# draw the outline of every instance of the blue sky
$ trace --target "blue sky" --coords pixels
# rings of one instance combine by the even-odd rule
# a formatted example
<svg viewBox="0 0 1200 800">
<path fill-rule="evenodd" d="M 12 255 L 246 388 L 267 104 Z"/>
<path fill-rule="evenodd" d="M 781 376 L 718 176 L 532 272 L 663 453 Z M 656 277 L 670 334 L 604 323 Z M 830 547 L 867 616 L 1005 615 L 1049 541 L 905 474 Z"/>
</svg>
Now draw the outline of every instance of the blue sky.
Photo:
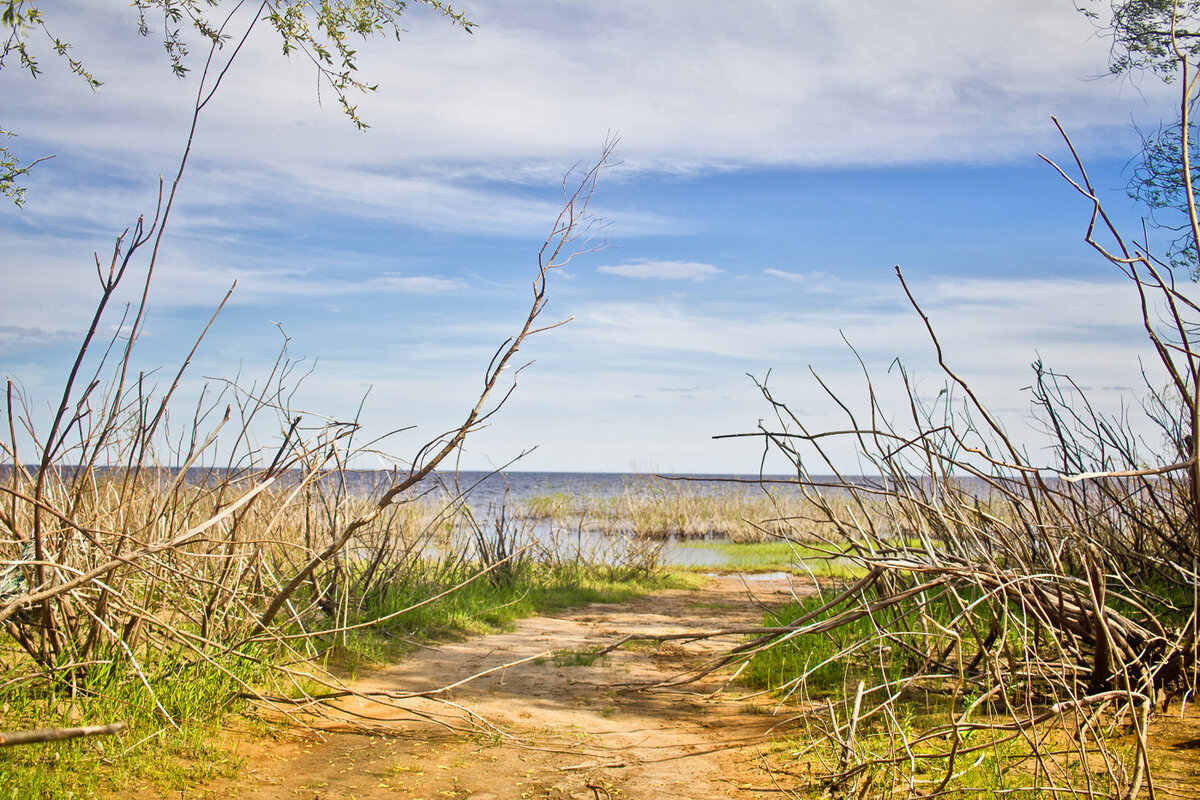
<svg viewBox="0 0 1200 800">
<path fill-rule="evenodd" d="M 844 427 L 808 371 L 810 366 L 859 408 L 865 383 L 847 339 L 867 363 L 883 401 L 904 414 L 892 361 L 901 358 L 930 397 L 942 386 L 928 341 L 892 273 L 899 264 L 941 334 L 949 358 L 1032 450 L 1040 446 L 1026 391 L 1035 357 L 1073 375 L 1105 410 L 1136 403 L 1140 358 L 1148 356 L 1129 285 L 1081 243 L 1089 206 L 1036 155 L 1066 158 L 1051 113 L 1070 131 L 1115 217 L 1134 233 L 1141 213 L 1123 194 L 1137 131 L 1170 116 L 1175 91 L 1154 81 L 1107 77 L 1108 41 L 1065 0 L 862 2 L 514 2 L 461 5 L 479 27 L 470 36 L 415 8 L 402 40 L 364 44 L 362 69 L 380 88 L 358 104 L 370 130 L 356 132 L 303 61 L 283 59 L 268 29 L 258 30 L 204 116 L 152 293 L 152 313 L 139 347 L 139 366 L 175 366 L 234 279 L 239 287 L 196 357 L 187 389 L 195 396 L 203 379 L 265 376 L 285 334 L 309 374 L 293 398 L 298 409 L 335 418 L 352 417 L 369 388 L 361 419 L 371 434 L 415 424 L 389 444 L 401 457 L 466 414 L 493 349 L 522 322 L 538 250 L 559 209 L 563 173 L 597 157 L 608 135 L 620 135 L 620 163 L 602 174 L 594 199 L 610 247 L 580 256 L 553 278 L 548 315 L 575 320 L 528 343 L 521 353 L 533 360 L 508 407 L 467 444 L 462 466 L 487 469 L 536 446 L 519 469 L 751 473 L 758 468 L 758 446 L 710 437 L 751 430 L 769 411 L 746 374 L 765 377 L 813 429 Z M 36 414 L 53 403 L 95 297 L 93 255 L 152 206 L 159 174 L 171 174 L 185 139 L 195 82 L 174 80 L 157 40 L 136 37 L 136 15 L 121 3 L 73 2 L 46 7 L 47 21 L 105 83 L 93 94 L 42 49 L 44 75 L 34 81 L 11 66 L 0 73 L 2 123 L 25 158 L 56 154 L 30 176 L 26 208 L 0 207 L 0 280 L 8 299 L 0 326 L 0 371 L 21 385 Z M 854 454 L 843 447 L 838 461 L 853 470 Z"/>
</svg>

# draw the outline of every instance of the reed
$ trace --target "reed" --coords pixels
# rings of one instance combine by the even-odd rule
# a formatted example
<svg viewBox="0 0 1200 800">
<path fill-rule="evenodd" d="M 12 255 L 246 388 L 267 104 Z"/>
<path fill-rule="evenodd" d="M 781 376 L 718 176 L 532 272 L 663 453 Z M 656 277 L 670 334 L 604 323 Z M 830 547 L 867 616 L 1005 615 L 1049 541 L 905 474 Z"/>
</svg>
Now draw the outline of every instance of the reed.
<svg viewBox="0 0 1200 800">
<path fill-rule="evenodd" d="M 441 465 L 452 463 L 467 437 L 491 420 L 514 389 L 515 356 L 529 338 L 563 323 L 542 321 L 550 274 L 588 246 L 596 224 L 588 206 L 599 172 L 614 156 L 610 141 L 598 162 L 563 180 L 563 208 L 536 257 L 527 315 L 484 367 L 478 396 L 465 399 L 462 423 L 401 458 L 360 442 L 358 422 L 337 420 L 290 406 L 299 375 L 285 345 L 270 372 L 254 381 L 241 375 L 206 386 L 185 402 L 185 375 L 209 327 L 200 330 L 178 369 L 156 384 L 137 368 L 136 345 L 143 329 L 157 257 L 187 160 L 186 150 L 158 207 L 115 238 L 110 257 L 94 260 L 100 285 L 98 301 L 55 403 L 25 396 L 15 381 L 7 381 L 0 461 L 0 727 L 57 728 L 42 738 L 67 735 L 66 726 L 106 733 L 125 723 L 113 738 L 0 748 L 0 785 L 22 797 L 90 794 L 103 781 L 128 781 L 140 763 L 125 757 L 150 752 L 154 758 L 186 741 L 201 741 L 224 712 L 257 709 L 302 725 L 334 693 L 355 694 L 342 673 L 325 668 L 328 658 L 361 662 L 362 631 L 396 630 L 421 635 L 463 627 L 501 600 L 480 586 L 533 588 L 533 602 L 556 603 L 568 582 L 608 581 L 581 559 L 558 558 L 553 569 L 541 567 L 521 549 L 464 550 L 456 536 L 473 522 L 463 502 L 436 503 L 430 493 Z M 361 461 L 390 466 L 387 481 L 366 495 L 350 489 L 346 468 Z M 198 119 L 218 73 L 237 55 L 213 46 L 194 109 Z M 115 316 L 109 305 L 129 288 L 141 301 Z M 477 603 L 448 600 L 471 586 Z"/>
<path fill-rule="evenodd" d="M 710 481 L 645 477 L 632 481 L 618 497 L 602 497 L 561 493 L 550 496 L 537 496 L 519 501 L 515 514 L 526 519 L 552 519 L 561 525 L 577 525 L 592 531 L 627 535 L 650 540 L 681 539 L 718 539 L 738 543 L 760 543 L 800 537 L 819 542 L 830 530 L 821 513 L 821 508 L 797 491 L 771 492 L 755 484 L 743 485 L 715 484 Z"/>
<path fill-rule="evenodd" d="M 946 362 L 936 330 L 897 268 L 900 285 L 929 336 L 947 385 L 931 402 L 921 395 L 902 366 L 891 370 L 906 400 L 902 414 L 885 406 L 869 372 L 858 403 L 817 382 L 845 416 L 835 430 L 815 430 L 765 383 L 759 387 L 774 417 L 748 434 L 793 466 L 790 486 L 765 483 L 781 538 L 841 559 L 855 570 L 841 581 L 825 581 L 820 597 L 767 618 L 762 627 L 692 674 L 642 689 L 672 689 L 727 668 L 757 687 L 748 700 L 768 697 L 786 717 L 774 731 L 794 733 L 788 759 L 778 769 L 791 775 L 796 792 L 832 797 L 1061 796 L 1130 800 L 1159 793 L 1166 756 L 1155 744 L 1169 714 L 1175 727 L 1196 733 L 1194 696 L 1200 687 L 1200 352 L 1195 343 L 1200 307 L 1166 263 L 1149 255 L 1145 244 L 1127 241 L 1109 220 L 1065 134 L 1077 168 L 1067 178 L 1092 209 L 1085 241 L 1128 278 L 1139 304 L 1141 331 L 1153 345 L 1158 361 L 1143 366 L 1147 381 L 1141 406 L 1152 435 L 1137 432 L 1128 409 L 1107 416 L 1088 403 L 1087 391 L 1037 362 L 1031 394 L 1047 440 L 1035 457 L 1018 445 L 967 381 Z M 719 501 L 682 513 L 650 499 L 645 515 L 659 531 L 704 531 L 729 516 Z M 853 449 L 861 475 L 843 476 L 830 443 L 839 439 Z M 1200 227 L 1193 209 L 1189 233 L 1193 253 L 1200 251 Z M 746 631 L 710 630 L 685 634 L 692 639 L 742 634 Z M 1193 108 L 1200 81 L 1184 87 L 1183 108 Z M 630 641 L 670 637 L 641 635 L 622 638 L 604 652 Z M 1180 795 L 1193 787 L 1181 783 L 1169 788 Z M 1182 177 L 1191 199 L 1191 174 Z"/>
<path fill-rule="evenodd" d="M 776 418 L 755 434 L 795 466 L 795 485 L 821 513 L 826 538 L 862 576 L 834 586 L 813 602 L 767 620 L 761 633 L 733 649 L 722 663 L 739 663 L 754 682 L 796 703 L 809 740 L 796 751 L 811 770 L 803 781 L 830 793 L 860 796 L 1070 795 L 1128 800 L 1154 792 L 1161 759 L 1153 750 L 1154 735 L 1172 706 L 1185 708 L 1200 686 L 1200 604 L 1197 523 L 1200 518 L 1200 400 L 1200 356 L 1193 343 L 1200 307 L 1177 287 L 1169 268 L 1124 241 L 1105 216 L 1084 174 L 1072 181 L 1096 209 L 1086 240 L 1128 276 L 1143 308 L 1142 329 L 1155 345 L 1166 386 L 1149 375 L 1143 408 L 1162 434 L 1157 448 L 1133 431 L 1128 416 L 1106 417 L 1089 405 L 1081 388 L 1036 363 L 1033 397 L 1047 434 L 1051 463 L 1037 463 L 1015 443 L 973 390 L 944 360 L 936 332 L 897 269 L 899 281 L 929 334 L 948 385 L 933 404 L 924 403 L 901 368 L 898 375 L 909 398 L 906 418 L 883 408 L 868 375 L 865 415 L 821 385 L 848 415 L 838 432 L 814 431 L 765 385 L 760 387 Z M 833 493 L 820 473 L 838 472 L 826 446 L 837 435 L 851 439 L 873 479 L 839 479 Z"/>
<path fill-rule="evenodd" d="M 291 596 L 286 615 L 265 631 L 258 614 L 283 583 L 278 576 L 299 570 L 335 529 L 373 507 L 368 495 L 344 490 L 326 474 L 266 488 L 222 524 L 145 556 L 147 530 L 167 539 L 219 514 L 237 478 L 221 473 L 193 473 L 182 482 L 169 470 L 94 470 L 89 473 L 65 469 L 41 481 L 45 506 L 71 512 L 41 530 L 55 569 L 69 577 L 94 571 L 125 551 L 137 569 L 111 568 L 102 579 L 78 585 L 54 606 L 56 627 L 47 630 L 40 616 L 19 610 L 10 617 L 0 653 L 0 729 L 64 727 L 119 719 L 127 729 L 105 740 L 63 742 L 23 748 L 0 748 L 0 784 L 22 796 L 89 796 L 138 781 L 169 791 L 237 768 L 236 761 L 221 750 L 219 728 L 227 715 L 285 717 L 290 713 L 274 696 L 281 693 L 303 705 L 332 685 L 344 687 L 365 667 L 396 660 L 423 643 L 505 627 L 520 617 L 588 603 L 617 601 L 671 583 L 659 568 L 653 550 L 580 548 L 533 535 L 500 512 L 475 515 L 468 504 L 429 493 L 381 513 Z M 5 475 L 8 497 L 32 497 L 37 480 L 28 470 Z M 10 595 L 30 594 L 23 562 L 13 560 L 2 581 Z M 4 520 L 20 531 L 33 526 L 32 510 L 26 502 Z"/>
</svg>

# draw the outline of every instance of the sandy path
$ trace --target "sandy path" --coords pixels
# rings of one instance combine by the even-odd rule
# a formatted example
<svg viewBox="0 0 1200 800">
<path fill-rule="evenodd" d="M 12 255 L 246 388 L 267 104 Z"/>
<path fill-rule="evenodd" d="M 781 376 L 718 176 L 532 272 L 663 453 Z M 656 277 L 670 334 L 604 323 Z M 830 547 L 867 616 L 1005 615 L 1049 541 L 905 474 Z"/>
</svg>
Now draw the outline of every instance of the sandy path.
<svg viewBox="0 0 1200 800">
<path fill-rule="evenodd" d="M 784 796 L 760 766 L 765 732 L 779 719 L 722 698 L 704 696 L 720 684 L 711 682 L 672 694 L 621 692 L 614 684 L 665 678 L 720 651 L 727 643 L 711 641 L 683 645 L 643 646 L 613 654 L 590 666 L 565 666 L 547 657 L 502 669 L 451 691 L 445 698 L 456 706 L 409 699 L 402 709 L 357 701 L 343 705 L 343 712 L 392 720 L 378 736 L 348 733 L 329 723 L 321 732 L 291 732 L 272 742 L 243 737 L 236 745 L 246 762 L 238 778 L 188 790 L 186 798 L 503 798 L 626 798 L 747 798 Z M 620 604 L 597 604 L 556 616 L 522 620 L 513 631 L 445 645 L 359 679 L 357 688 L 376 690 L 424 690 L 443 686 L 493 666 L 529 658 L 550 650 L 581 650 L 608 643 L 626 632 L 656 633 L 761 623 L 763 605 L 778 605 L 806 588 L 781 579 L 746 581 L 725 575 L 699 591 L 671 590 Z M 413 712 L 434 712 L 465 729 L 472 720 L 458 706 L 486 720 L 496 731 L 466 735 L 414 720 Z"/>
</svg>

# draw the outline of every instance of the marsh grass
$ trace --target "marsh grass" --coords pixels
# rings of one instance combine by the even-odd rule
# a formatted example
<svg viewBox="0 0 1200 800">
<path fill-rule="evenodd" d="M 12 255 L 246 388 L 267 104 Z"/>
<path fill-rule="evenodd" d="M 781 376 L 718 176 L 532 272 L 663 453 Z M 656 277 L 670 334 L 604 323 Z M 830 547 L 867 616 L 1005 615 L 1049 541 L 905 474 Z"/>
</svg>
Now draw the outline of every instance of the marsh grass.
<svg viewBox="0 0 1200 800">
<path fill-rule="evenodd" d="M 887 787 L 901 787 L 951 797 L 1041 797 L 1062 790 L 1108 796 L 1121 784 L 1106 767 L 1106 757 L 1136 758 L 1136 742 L 1112 740 L 1103 752 L 1086 743 L 1096 732 L 1082 715 L 1065 715 L 1046 725 L 1015 729 L 1007 723 L 1010 712 L 1000 697 L 989 697 L 982 687 L 962 684 L 959 675 L 934 673 L 925 669 L 928 656 L 915 647 L 922 635 L 903 614 L 884 619 L 864 616 L 815 634 L 788 638 L 754 654 L 739 674 L 742 684 L 760 691 L 749 694 L 751 706 L 779 715 L 781 709 L 808 708 L 800 717 L 808 735 L 783 739 L 774 746 L 778 771 L 796 777 L 796 784 L 815 793 L 856 791 L 889 793 Z M 821 608 L 827 597 L 811 597 L 766 613 L 763 627 L 781 626 Z M 956 623 L 952 603 L 935 601 L 925 606 L 925 622 L 946 626 Z M 826 611 L 812 622 L 833 620 L 837 611 Z M 1030 710 L 1049 712 L 1048 699 Z M 891 635 L 881 640 L 880 628 L 889 630 Z M 852 708 L 846 699 L 862 697 Z M 886 714 L 869 713 L 881 705 Z M 987 631 L 976 631 L 980 642 Z"/>
<path fill-rule="evenodd" d="M 135 784 L 151 785 L 161 791 L 176 791 L 214 777 L 237 773 L 238 759 L 221 747 L 219 731 L 231 715 L 256 715 L 255 705 L 243 697 L 247 686 L 273 691 L 283 688 L 298 698 L 317 691 L 319 686 L 279 680 L 274 669 L 282 658 L 295 657 L 293 651 L 264 643 L 207 659 L 187 656 L 177 648 L 161 650 L 150 645 L 136 653 L 138 667 L 147 682 L 129 678 L 130 662 L 118 659 L 90 665 L 87 671 L 64 669 L 60 678 L 33 673 L 0 686 L 0 729 L 79 725 L 90 721 L 121 719 L 129 726 L 115 737 L 0 749 L 0 797 L 93 797 Z M 629 576 L 606 564 L 525 562 L 512 579 L 497 583 L 478 578 L 441 599 L 385 621 L 348 631 L 340 630 L 346 623 L 369 622 L 410 607 L 477 574 L 482 565 L 462 559 L 416 558 L 403 581 L 390 583 L 359 608 L 308 627 L 309 664 L 332 677 L 351 678 L 365 670 L 396 661 L 424 645 L 504 629 L 520 618 L 590 603 L 620 602 L 659 588 L 688 585 L 689 580 L 660 573 Z M 6 676 L 27 670 L 28 656 L 10 644 L 0 655 Z M 163 724 L 167 714 L 178 726 Z"/>
<path fill-rule="evenodd" d="M 831 553 L 830 548 L 819 548 L 788 541 L 740 542 L 722 541 L 683 541 L 677 545 L 685 554 L 690 551 L 705 555 L 703 566 L 685 567 L 697 571 L 724 571 L 754 573 L 778 572 L 809 573 L 830 578 L 858 577 L 865 573 L 860 565 Z"/>
<path fill-rule="evenodd" d="M 658 588 L 693 586 L 694 577 L 667 575 L 659 566 L 657 544 L 642 547 L 614 542 L 600 548 L 577 548 L 569 536 L 535 539 L 518 518 L 491 509 L 478 519 L 468 506 L 425 495 L 391 507 L 294 592 L 277 632 L 300 640 L 282 645 L 257 633 L 251 615 L 281 583 L 276 576 L 298 572 L 332 530 L 366 514 L 372 502 L 319 475 L 267 488 L 231 522 L 170 550 L 117 583 L 66 595 L 104 611 L 101 625 L 80 606 L 65 617 L 73 644 L 54 654 L 34 616 L 15 615 L 0 651 L 0 728 L 9 730 L 122 721 L 129 727 L 115 737 L 0 750 L 0 784 L 16 796 L 88 797 L 140 782 L 166 791 L 237 769 L 235 760 L 220 750 L 218 730 L 229 715 L 255 715 L 257 705 L 246 697 L 258 690 L 301 697 L 320 688 L 277 668 L 284 663 L 306 664 L 345 679 L 404 656 L 422 645 L 502 629 L 521 617 L 597 602 L 619 602 Z M 88 474 L 66 471 L 42 482 L 43 503 L 69 509 L 72 526 L 42 529 L 48 549 L 56 549 L 56 565 L 80 574 L 146 531 L 175 531 L 219 513 L 233 484 L 223 472 L 193 474 L 184 482 L 171 470 L 103 470 Z M 13 497 L 35 493 L 33 474 L 11 469 L 5 476 Z M 4 521 L 17 531 L 34 526 L 29 506 L 13 503 Z M 26 573 L 11 567 L 6 574 L 20 588 L 28 585 Z M 491 544 L 500 530 L 509 539 L 500 553 Z M 423 602 L 462 584 L 435 603 Z"/>
<path fill-rule="evenodd" d="M 561 493 L 525 498 L 517 503 L 517 513 L 531 519 L 553 519 L 567 524 L 571 520 L 589 530 L 627 534 L 643 539 L 724 539 L 737 543 L 757 543 L 778 540 L 783 532 L 793 539 L 820 541 L 831 530 L 817 507 L 801 493 L 789 490 L 771 491 L 759 485 L 718 483 L 708 481 L 644 477 L 630 482 L 618 496 L 595 496 Z"/>
<path fill-rule="evenodd" d="M 430 494 L 393 507 L 296 591 L 278 633 L 302 637 L 297 646 L 258 636 L 238 605 L 256 607 L 278 582 L 272 576 L 296 571 L 320 544 L 321 533 L 362 515 L 371 501 L 314 479 L 307 487 L 272 487 L 218 536 L 198 537 L 122 581 L 110 600 L 100 640 L 87 651 L 75 650 L 38 662 L 40 629 L 31 616 L 15 616 L 12 628 L 34 652 L 10 635 L 0 647 L 0 729 L 11 730 L 124 721 L 128 728 L 113 737 L 0 749 L 0 797 L 91 797 L 139 783 L 167 792 L 237 770 L 237 760 L 221 748 L 219 730 L 231 715 L 255 717 L 258 705 L 246 696 L 258 691 L 304 697 L 321 687 L 277 668 L 289 661 L 342 680 L 403 657 L 424 645 L 507 628 L 515 619 L 595 602 L 619 602 L 658 588 L 690 585 L 691 578 L 667 576 L 647 549 L 642 563 L 626 548 L 620 558 L 572 547 L 561 553 L 544 540 L 534 547 L 528 533 L 502 515 L 482 520 L 485 526 L 508 525 L 509 551 L 473 547 L 481 523 L 460 504 L 445 504 Z M 44 482 L 43 497 L 71 509 L 75 525 L 89 531 L 181 528 L 218 510 L 224 478 L 176 483 L 170 471 L 145 471 L 137 477 L 106 470 L 86 478 Z M 70 539 L 71 529 L 49 529 L 46 540 L 62 535 L 58 563 L 85 572 L 97 554 L 118 548 L 92 533 L 93 541 Z M 236 596 L 218 591 L 230 579 L 228 553 L 238 557 L 232 579 L 241 588 Z M 7 474 L 20 494 L 33 493 L 32 475 Z M 18 529 L 33 524 L 19 505 L 16 516 L 5 517 Z M 527 558 L 511 559 L 513 548 L 531 547 Z M 87 627 L 80 627 L 79 645 L 88 643 Z M 462 584 L 436 602 L 423 602 Z"/>
</svg>

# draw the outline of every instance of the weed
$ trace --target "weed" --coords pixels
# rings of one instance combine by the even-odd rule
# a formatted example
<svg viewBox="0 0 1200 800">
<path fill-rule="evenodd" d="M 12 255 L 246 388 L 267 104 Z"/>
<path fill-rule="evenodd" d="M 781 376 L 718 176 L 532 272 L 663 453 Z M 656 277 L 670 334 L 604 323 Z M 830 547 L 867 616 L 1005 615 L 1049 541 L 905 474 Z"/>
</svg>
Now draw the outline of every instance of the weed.
<svg viewBox="0 0 1200 800">
<path fill-rule="evenodd" d="M 553 663 L 559 667 L 592 666 L 602 657 L 599 650 L 579 650 L 563 649 L 552 652 Z"/>
<path fill-rule="evenodd" d="M 810 572 L 831 577 L 850 577 L 861 575 L 863 571 L 836 555 L 830 555 L 826 550 L 787 541 L 745 542 L 721 541 L 686 541 L 679 545 L 684 552 L 702 552 L 714 562 L 693 569 L 706 571 L 723 570 L 742 572 Z"/>
</svg>

